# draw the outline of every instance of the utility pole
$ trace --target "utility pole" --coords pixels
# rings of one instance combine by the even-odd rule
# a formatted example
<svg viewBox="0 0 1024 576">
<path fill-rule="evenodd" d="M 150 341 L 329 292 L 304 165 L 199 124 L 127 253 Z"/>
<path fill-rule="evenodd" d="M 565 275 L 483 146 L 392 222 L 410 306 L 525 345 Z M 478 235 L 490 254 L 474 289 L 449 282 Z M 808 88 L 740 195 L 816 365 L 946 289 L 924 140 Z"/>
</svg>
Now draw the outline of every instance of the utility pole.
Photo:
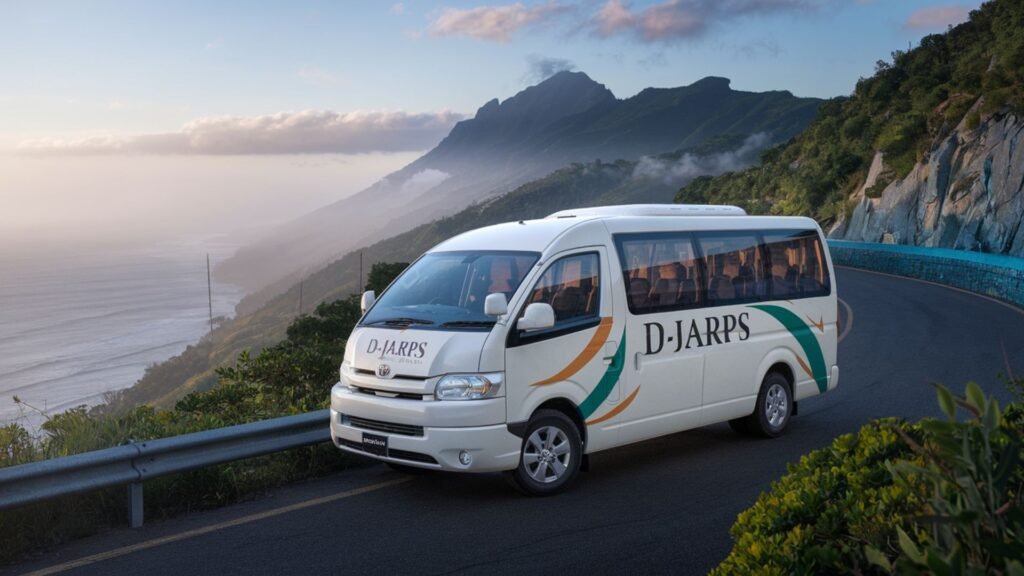
<svg viewBox="0 0 1024 576">
<path fill-rule="evenodd" d="M 365 286 L 363 280 L 363 253 L 364 252 L 360 251 L 359 256 L 359 284 L 357 287 L 357 294 L 361 294 L 365 290 Z"/>
<path fill-rule="evenodd" d="M 209 326 L 209 330 L 212 334 L 213 328 L 212 299 L 212 288 L 210 260 L 209 253 L 207 253 L 206 256 L 207 269 L 208 291 Z"/>
<path fill-rule="evenodd" d="M 300 280 L 299 293 L 298 313 L 301 317 L 303 306 L 303 286 L 304 280 Z"/>
</svg>

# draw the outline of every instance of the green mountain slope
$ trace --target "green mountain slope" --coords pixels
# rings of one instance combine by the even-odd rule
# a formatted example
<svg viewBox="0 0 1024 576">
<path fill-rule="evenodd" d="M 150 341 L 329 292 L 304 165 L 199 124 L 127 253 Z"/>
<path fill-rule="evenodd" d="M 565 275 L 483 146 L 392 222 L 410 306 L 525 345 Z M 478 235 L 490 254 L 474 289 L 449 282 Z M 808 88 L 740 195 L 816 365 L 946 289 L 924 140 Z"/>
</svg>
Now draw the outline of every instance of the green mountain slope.
<svg viewBox="0 0 1024 576">
<path fill-rule="evenodd" d="M 1024 208 L 1021 198 L 1020 147 L 1014 145 L 1021 134 L 1020 112 L 1024 110 L 1024 4 L 1018 0 L 994 0 L 973 11 L 970 20 L 944 34 L 926 36 L 915 50 L 893 52 L 893 63 L 878 62 L 874 76 L 859 81 L 853 96 L 832 100 L 821 107 L 817 119 L 794 141 L 766 152 L 759 166 L 715 177 L 698 178 L 680 190 L 675 200 L 687 203 L 736 203 L 755 213 L 813 215 L 825 226 L 834 225 L 833 235 L 872 241 L 892 240 L 929 245 L 948 245 L 1024 255 L 1024 235 L 1016 235 Z"/>
</svg>

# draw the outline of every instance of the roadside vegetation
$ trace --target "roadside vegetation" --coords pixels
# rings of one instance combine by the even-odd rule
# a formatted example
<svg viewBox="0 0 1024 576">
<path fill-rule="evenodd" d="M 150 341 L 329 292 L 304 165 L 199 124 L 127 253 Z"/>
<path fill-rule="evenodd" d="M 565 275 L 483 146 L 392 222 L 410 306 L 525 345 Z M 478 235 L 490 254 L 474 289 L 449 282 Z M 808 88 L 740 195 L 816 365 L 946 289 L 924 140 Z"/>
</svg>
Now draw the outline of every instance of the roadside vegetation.
<svg viewBox="0 0 1024 576">
<path fill-rule="evenodd" d="M 37 435 L 16 422 L 0 428 L 0 468 L 107 448 L 131 442 L 167 437 L 322 409 L 329 405 L 329 390 L 336 381 L 347 338 L 361 314 L 357 295 L 318 306 L 314 313 L 293 320 L 283 341 L 254 355 L 243 351 L 233 366 L 218 371 L 219 384 L 208 391 L 190 393 L 168 411 L 142 406 L 118 415 L 104 414 L 81 407 L 46 417 Z M 145 517 L 155 519 L 183 512 L 223 505 L 280 485 L 344 468 L 355 461 L 328 443 L 216 466 L 145 482 Z M 127 489 L 116 488 L 47 501 L 18 509 L 0 512 L 0 563 L 10 562 L 29 552 L 106 529 L 127 524 Z M 380 291 L 406 267 L 405 263 L 377 264 L 371 270 L 366 288 Z"/>
<path fill-rule="evenodd" d="M 992 0 L 971 13 L 970 20 L 944 33 L 927 36 L 913 50 L 892 52 L 892 62 L 878 61 L 873 77 L 859 80 L 853 96 L 831 100 L 820 107 L 817 119 L 796 138 L 763 154 L 760 166 L 715 177 L 700 177 L 677 192 L 677 202 L 738 204 L 754 214 L 810 215 L 826 226 L 853 209 L 848 200 L 865 182 L 875 151 L 884 153 L 884 169 L 875 185 L 864 192 L 870 197 L 879 195 L 888 183 L 906 177 L 917 162 L 926 159 L 935 142 L 949 135 L 963 119 L 968 130 L 975 129 L 983 118 L 1010 111 L 1024 113 L 1024 4 L 1016 0 Z"/>
<path fill-rule="evenodd" d="M 938 386 L 939 403 L 947 419 L 925 419 L 915 424 L 893 419 L 873 420 L 856 433 L 840 436 L 828 447 L 806 454 L 749 509 L 740 514 L 731 530 L 735 545 L 729 555 L 711 574 L 918 574 L 963 575 L 977 574 L 1024 575 L 1024 396 L 1008 406 L 1004 411 L 973 382 L 961 398 Z M 1016 380 L 1010 386 L 1020 393 L 1024 381 Z"/>
</svg>

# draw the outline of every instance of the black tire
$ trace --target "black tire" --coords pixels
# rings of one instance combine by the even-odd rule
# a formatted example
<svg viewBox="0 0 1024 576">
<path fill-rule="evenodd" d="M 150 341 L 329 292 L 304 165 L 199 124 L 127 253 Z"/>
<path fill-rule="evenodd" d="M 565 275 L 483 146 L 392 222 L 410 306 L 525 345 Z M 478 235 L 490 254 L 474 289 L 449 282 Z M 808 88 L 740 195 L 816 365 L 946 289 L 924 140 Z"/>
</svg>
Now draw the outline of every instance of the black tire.
<svg viewBox="0 0 1024 576">
<path fill-rule="evenodd" d="M 557 493 L 572 483 L 579 471 L 582 460 L 582 443 L 579 430 L 574 422 L 561 411 L 543 409 L 534 414 L 527 427 L 520 450 L 520 460 L 516 469 L 507 474 L 514 487 L 524 494 L 532 496 L 547 496 Z"/>
<path fill-rule="evenodd" d="M 791 384 L 785 376 L 777 372 L 772 372 L 766 375 L 758 394 L 754 413 L 746 418 L 746 427 L 749 433 L 753 435 L 768 438 L 773 438 L 782 434 L 787 426 L 795 407 Z"/>
</svg>

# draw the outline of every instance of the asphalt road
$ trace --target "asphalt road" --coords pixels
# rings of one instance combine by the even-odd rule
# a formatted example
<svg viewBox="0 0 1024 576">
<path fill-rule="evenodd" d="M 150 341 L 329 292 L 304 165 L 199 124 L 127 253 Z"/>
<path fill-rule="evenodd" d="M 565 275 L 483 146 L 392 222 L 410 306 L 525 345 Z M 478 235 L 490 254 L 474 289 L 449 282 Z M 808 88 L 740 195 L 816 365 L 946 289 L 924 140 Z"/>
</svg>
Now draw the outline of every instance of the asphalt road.
<svg viewBox="0 0 1024 576">
<path fill-rule="evenodd" d="M 432 473 L 409 477 L 376 465 L 289 487 L 269 496 L 230 507 L 150 524 L 139 530 L 117 530 L 69 544 L 2 573 L 121 574 L 171 575 L 192 574 L 567 574 L 706 573 L 732 548 L 728 530 L 737 516 L 799 456 L 876 417 L 896 415 L 912 419 L 939 414 L 931 381 L 940 381 L 962 391 L 963 384 L 972 379 L 1005 401 L 1009 397 L 997 373 L 1024 374 L 1024 312 L 982 297 L 919 282 L 841 268 L 838 281 L 845 325 L 851 328 L 840 346 L 841 385 L 832 393 L 803 402 L 786 435 L 770 441 L 738 437 L 725 425 L 716 425 L 594 455 L 590 473 L 581 474 L 572 490 L 553 498 L 533 499 L 514 494 L 499 477 Z"/>
</svg>

